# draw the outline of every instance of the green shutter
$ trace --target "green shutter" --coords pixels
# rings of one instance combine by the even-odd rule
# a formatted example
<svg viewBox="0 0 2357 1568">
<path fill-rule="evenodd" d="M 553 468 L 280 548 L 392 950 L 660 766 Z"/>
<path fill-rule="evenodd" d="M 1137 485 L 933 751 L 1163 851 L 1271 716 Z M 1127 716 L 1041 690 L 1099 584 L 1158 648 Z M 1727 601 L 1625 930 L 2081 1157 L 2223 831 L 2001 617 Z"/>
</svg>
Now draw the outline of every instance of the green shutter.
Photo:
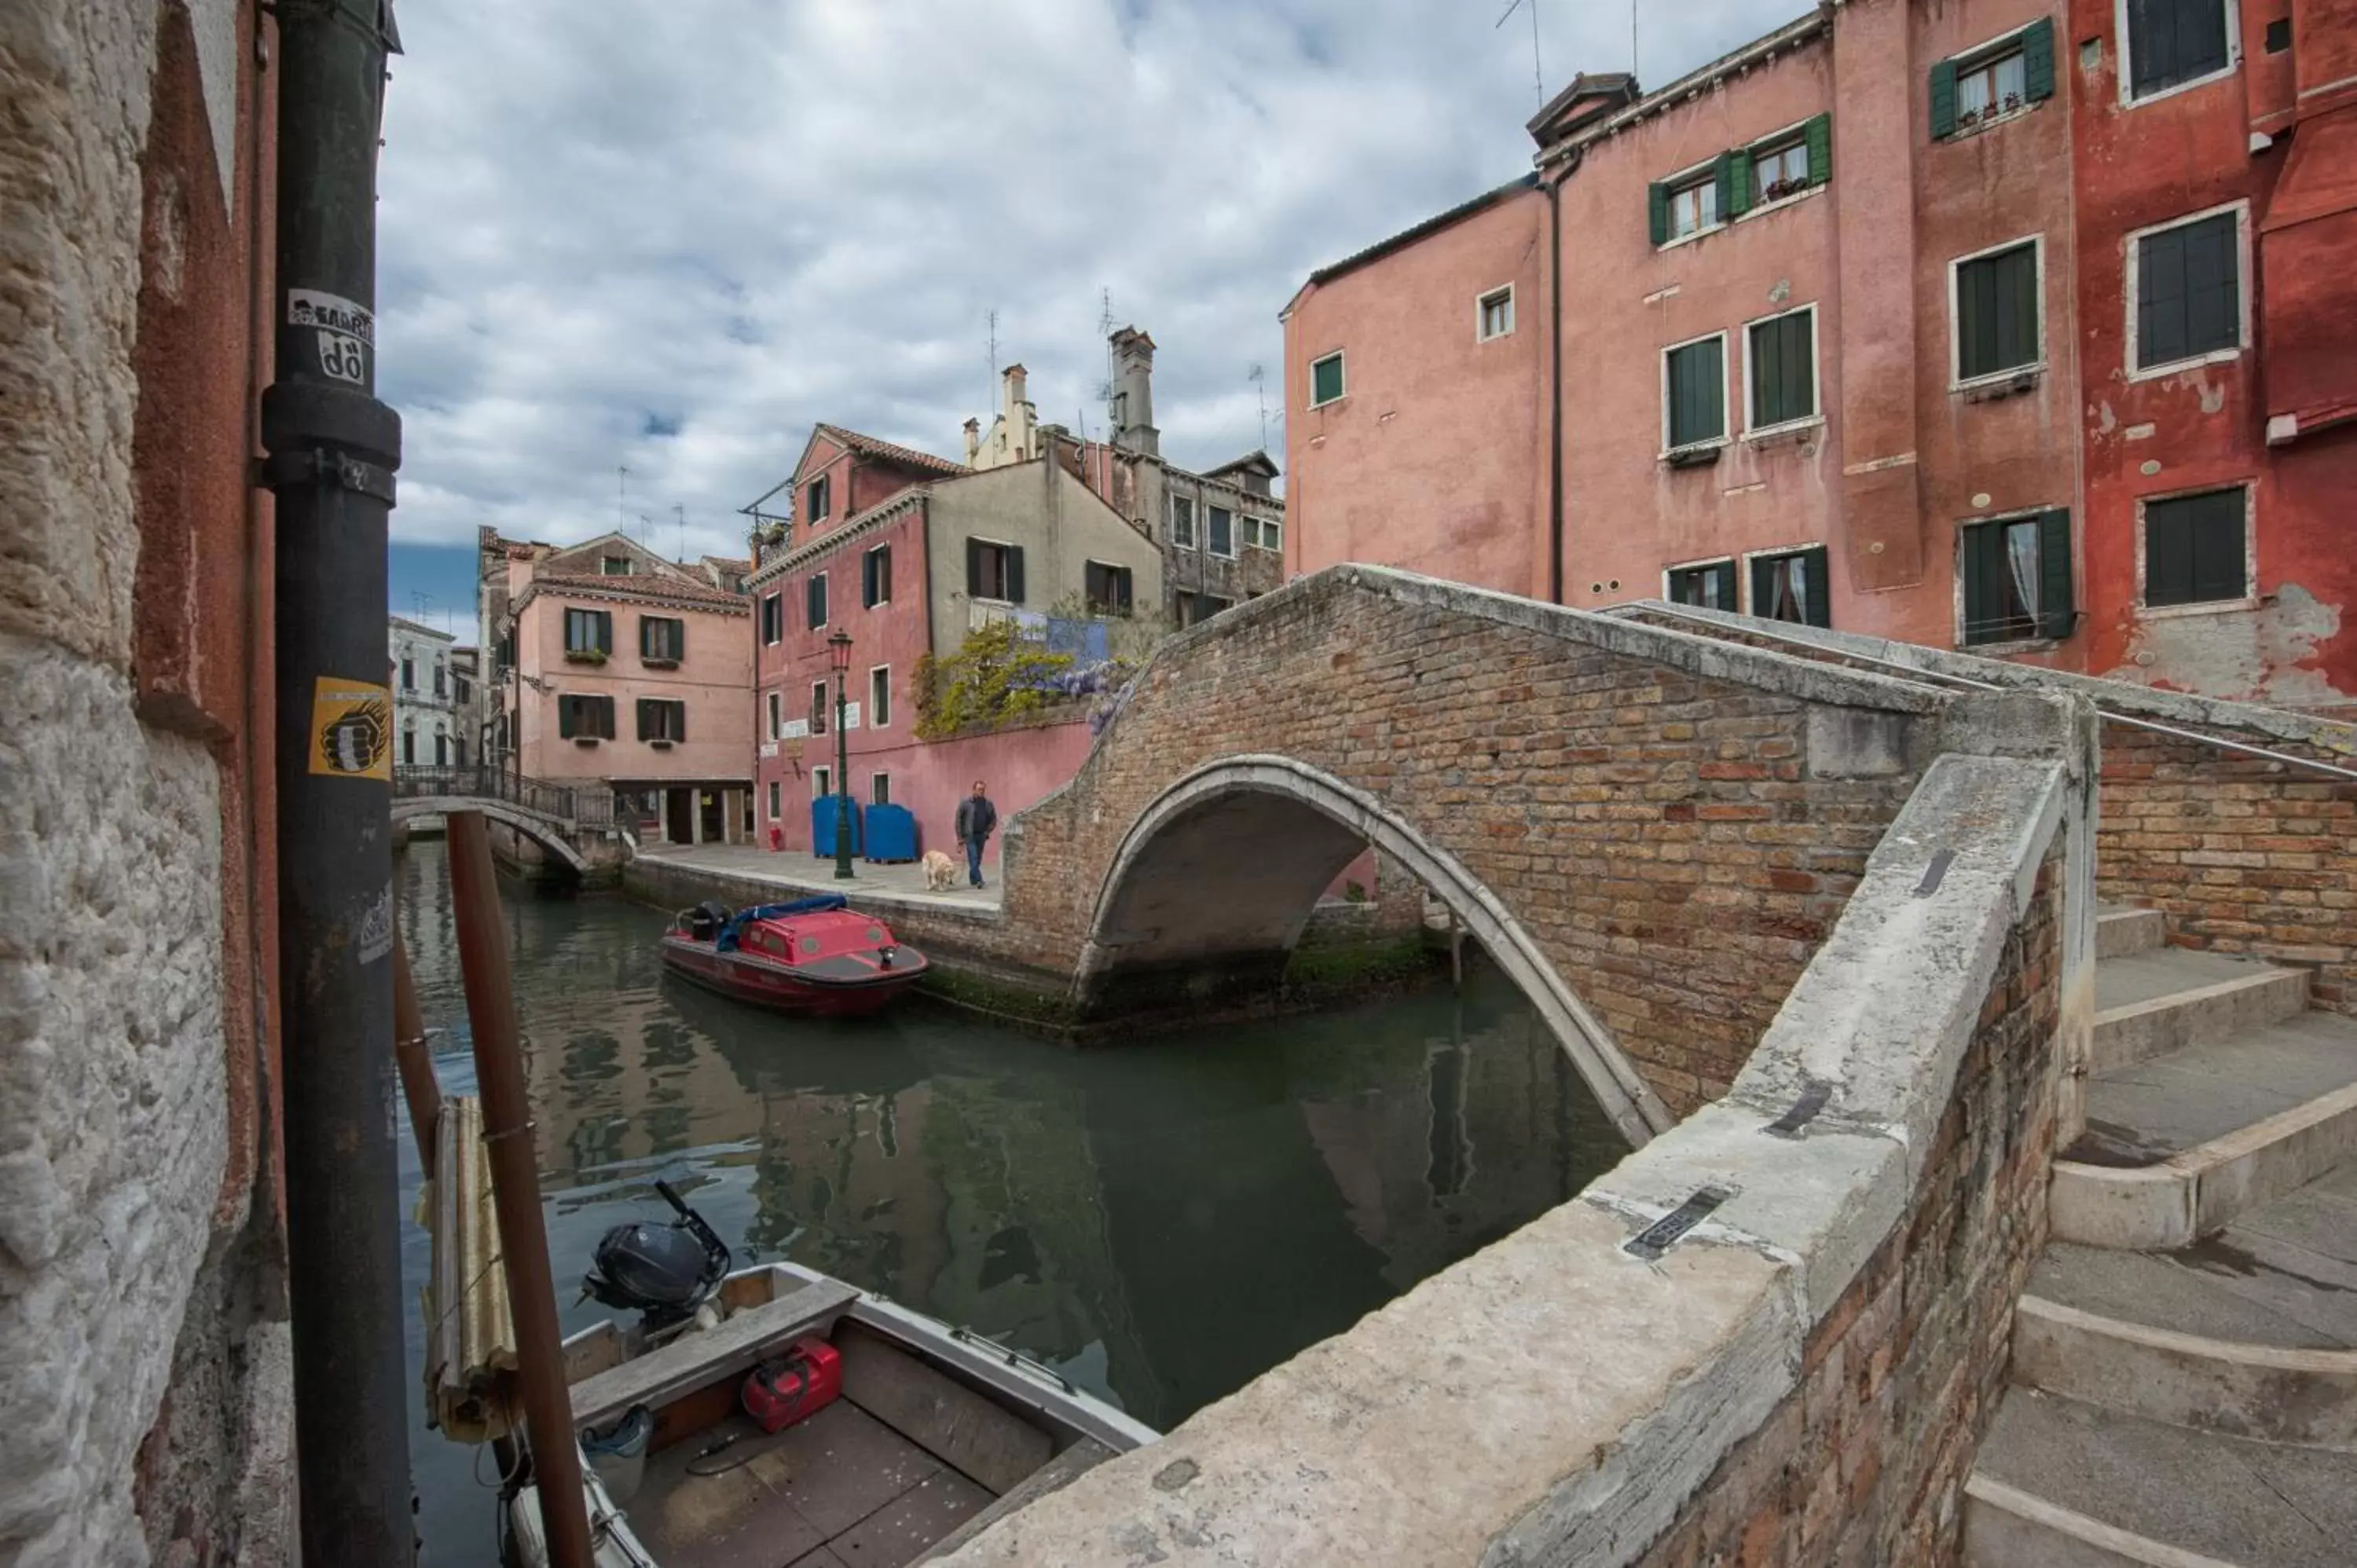
<svg viewBox="0 0 2357 1568">
<path fill-rule="evenodd" d="M 1749 211 L 1757 200 L 1755 164 L 1749 149 L 1738 149 L 1723 156 L 1723 162 L 1731 163 L 1730 175 L 1721 189 L 1722 216 L 1730 218 Z"/>
<path fill-rule="evenodd" d="M 559 731 L 560 738 L 572 738 L 576 731 L 575 699 L 560 696 L 558 709 Z"/>
<path fill-rule="evenodd" d="M 1930 100 L 1931 133 L 1933 139 L 1945 139 L 1953 135 L 1956 130 L 1957 112 L 1956 71 L 1953 59 L 1944 59 L 1934 65 L 1930 76 Z"/>
<path fill-rule="evenodd" d="M 1669 196 L 1667 185 L 1654 181 L 1649 187 L 1649 214 L 1652 242 L 1657 246 L 1666 243 L 1670 236 Z"/>
<path fill-rule="evenodd" d="M 597 646 L 599 651 L 610 656 L 613 650 L 612 633 L 612 618 L 610 612 L 596 612 Z"/>
<path fill-rule="evenodd" d="M 1804 610 L 1807 625 L 1830 628 L 1830 591 L 1828 550 L 1821 547 L 1801 553 L 1806 568 Z"/>
<path fill-rule="evenodd" d="M 1025 602 L 1024 567 L 1023 563 L 1024 553 L 1021 546 L 1008 546 L 1006 550 L 1007 598 L 1010 603 L 1019 605 Z"/>
<path fill-rule="evenodd" d="M 684 730 L 684 720 L 685 705 L 683 701 L 675 701 L 672 703 L 673 711 L 669 739 L 683 743 L 686 740 Z"/>
<path fill-rule="evenodd" d="M 1830 114 L 1822 113 L 1809 120 L 1804 129 L 1809 171 L 1809 179 L 1812 186 L 1824 185 L 1829 181 L 1831 162 L 1830 134 Z"/>
<path fill-rule="evenodd" d="M 2042 636 L 2057 639 L 2067 639 L 2072 632 L 2075 618 L 2073 591 L 2071 514 L 2066 509 L 2053 509 L 2042 513 L 2039 521 L 2040 577 L 2040 631 Z"/>
<path fill-rule="evenodd" d="M 1735 206 L 1736 160 L 1733 152 L 1721 152 L 1715 160 L 1713 174 L 1716 189 L 1716 210 L 1722 220 L 1739 209 Z"/>
<path fill-rule="evenodd" d="M 1735 563 L 1731 559 L 1712 569 L 1718 579 L 1718 608 L 1730 612 L 1736 612 L 1738 607 L 1738 570 Z"/>
<path fill-rule="evenodd" d="M 1982 524 L 1960 529 L 1960 563 L 1964 576 L 1963 641 L 1967 647 L 1988 639 L 1980 629 L 1988 618 L 1991 589 L 1989 543 L 1992 535 L 2002 534 L 2001 525 Z"/>
<path fill-rule="evenodd" d="M 2041 17 L 2029 27 L 2022 36 L 2026 99 L 2033 102 L 2051 98 L 2055 89 L 2054 38 L 2053 24 L 2051 17 Z"/>
</svg>

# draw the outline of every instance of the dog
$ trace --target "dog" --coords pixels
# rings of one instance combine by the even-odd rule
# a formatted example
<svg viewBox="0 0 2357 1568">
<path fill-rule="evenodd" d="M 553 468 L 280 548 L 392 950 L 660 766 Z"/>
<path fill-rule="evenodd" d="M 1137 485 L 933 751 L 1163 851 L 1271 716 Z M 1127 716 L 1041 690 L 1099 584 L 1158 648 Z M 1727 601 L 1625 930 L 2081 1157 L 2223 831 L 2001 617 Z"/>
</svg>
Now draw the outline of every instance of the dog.
<svg viewBox="0 0 2357 1568">
<path fill-rule="evenodd" d="M 952 858 L 940 850 L 930 850 L 920 859 L 928 891 L 948 891 L 955 885 L 958 869 Z"/>
</svg>

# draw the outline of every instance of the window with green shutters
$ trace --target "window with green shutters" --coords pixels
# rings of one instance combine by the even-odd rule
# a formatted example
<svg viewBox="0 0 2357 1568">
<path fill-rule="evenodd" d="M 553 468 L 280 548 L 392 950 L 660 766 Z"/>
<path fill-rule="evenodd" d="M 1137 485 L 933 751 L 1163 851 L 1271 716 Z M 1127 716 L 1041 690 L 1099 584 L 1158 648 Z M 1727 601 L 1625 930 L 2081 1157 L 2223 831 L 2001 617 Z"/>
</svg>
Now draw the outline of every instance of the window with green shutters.
<svg viewBox="0 0 2357 1568">
<path fill-rule="evenodd" d="M 1754 433 L 1815 418 L 1817 413 L 1813 306 L 1807 306 L 1749 325 L 1747 335 L 1747 430 Z"/>
<path fill-rule="evenodd" d="M 891 551 L 889 545 L 878 545 L 869 549 L 863 556 L 862 577 L 863 607 L 872 608 L 889 603 L 892 593 L 891 568 Z"/>
<path fill-rule="evenodd" d="M 1313 361 L 1311 371 L 1313 386 L 1311 402 L 1312 407 L 1340 400 L 1345 394 L 1344 357 L 1340 351 Z"/>
<path fill-rule="evenodd" d="M 559 738 L 614 739 L 614 700 L 609 696 L 563 694 L 558 700 Z"/>
<path fill-rule="evenodd" d="M 2042 18 L 1981 48 L 1938 62 L 1932 69 L 1930 82 L 1931 131 L 1934 139 L 1945 139 L 2018 113 L 2053 96 L 2055 91 L 2054 29 L 2051 18 Z"/>
<path fill-rule="evenodd" d="M 805 585 L 806 628 L 813 629 L 822 628 L 828 622 L 828 595 L 827 574 L 819 572 L 807 579 Z"/>
<path fill-rule="evenodd" d="M 1657 247 L 1717 227 L 1756 208 L 1800 194 L 1830 179 L 1831 115 L 1822 113 L 1801 125 L 1718 155 L 1709 164 L 1649 185 L 1648 217 L 1651 240 Z"/>
<path fill-rule="evenodd" d="M 2233 60 L 2228 0 L 2126 0 L 2125 73 L 2130 100 L 2145 98 L 2228 70 Z"/>
<path fill-rule="evenodd" d="M 1666 596 L 1671 602 L 1732 612 L 1740 612 L 1738 598 L 1738 568 L 1732 559 L 1674 568 L 1665 574 Z"/>
<path fill-rule="evenodd" d="M 673 743 L 684 742 L 684 702 L 680 700 L 641 699 L 637 702 L 637 723 L 638 737 L 640 741 Z"/>
<path fill-rule="evenodd" d="M 2132 254 L 2136 367 L 2140 372 L 2208 356 L 2239 351 L 2243 345 L 2238 207 L 2136 236 Z"/>
<path fill-rule="evenodd" d="M 641 660 L 655 663 L 675 663 L 683 658 L 684 639 L 684 622 L 679 618 L 641 616 L 640 622 Z"/>
<path fill-rule="evenodd" d="M 2201 493 L 2147 500 L 2141 503 L 2144 536 L 2144 605 L 2158 607 L 2246 599 L 2250 596 L 2247 561 L 2247 489 L 2239 487 Z"/>
<path fill-rule="evenodd" d="M 600 656 L 608 655 L 612 652 L 611 615 L 608 611 L 569 608 L 565 610 L 565 650 L 568 655 Z"/>
<path fill-rule="evenodd" d="M 2074 619 L 2070 513 L 2056 508 L 2030 515 L 1967 525 L 1960 530 L 1960 568 L 1964 584 L 1962 641 L 1966 647 L 2042 639 L 2061 639 L 2071 635 Z"/>
<path fill-rule="evenodd" d="M 1825 547 L 1817 547 L 1755 556 L 1749 560 L 1752 616 L 1819 627 L 1830 627 L 1829 557 Z"/>
<path fill-rule="evenodd" d="M 2039 277 L 2039 240 L 2032 239 L 1993 252 L 1958 260 L 1953 264 L 1954 353 L 1953 380 L 1961 384 L 2032 367 L 2043 360 Z"/>
<path fill-rule="evenodd" d="M 1716 334 L 1664 351 L 1664 451 L 1673 454 L 1722 442 L 1727 435 L 1726 415 L 1725 334 Z"/>
</svg>

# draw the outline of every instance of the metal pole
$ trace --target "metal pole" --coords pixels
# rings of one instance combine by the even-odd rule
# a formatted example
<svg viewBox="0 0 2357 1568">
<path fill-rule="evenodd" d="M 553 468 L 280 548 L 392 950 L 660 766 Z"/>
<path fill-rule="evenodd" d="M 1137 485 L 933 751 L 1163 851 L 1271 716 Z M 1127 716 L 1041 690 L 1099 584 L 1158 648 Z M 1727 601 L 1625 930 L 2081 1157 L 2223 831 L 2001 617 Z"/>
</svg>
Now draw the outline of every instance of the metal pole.
<svg viewBox="0 0 2357 1568">
<path fill-rule="evenodd" d="M 845 685 L 845 670 L 838 667 L 834 672 L 834 704 L 837 747 L 836 785 L 837 803 L 835 878 L 846 881 L 854 877 L 849 822 L 850 802 L 847 776 L 847 736 L 845 732 L 846 703 Z"/>
<path fill-rule="evenodd" d="M 274 377 L 260 410 L 276 525 L 274 587 L 276 802 L 289 1265 L 302 1560 L 343 1568 L 406 1568 L 415 1558 L 405 1413 L 416 1392 L 405 1373 L 393 1045 L 391 835 L 392 705 L 385 671 L 387 519 L 400 450 L 399 417 L 373 396 L 374 180 L 388 45 L 379 0 L 304 0 L 279 5 Z"/>
<path fill-rule="evenodd" d="M 592 1568 L 592 1552 L 579 1453 L 573 1428 L 551 1265 L 537 1184 L 535 1144 L 496 880 L 485 817 L 472 811 L 450 813 L 447 831 L 456 921 L 488 1155 L 516 1338 L 518 1367 L 533 1470 L 553 1568 Z"/>
<path fill-rule="evenodd" d="M 396 929 L 393 946 L 393 1048 L 423 1172 L 430 1178 L 434 1169 L 436 1139 L 437 1135 L 440 1095 L 404 940 Z"/>
</svg>

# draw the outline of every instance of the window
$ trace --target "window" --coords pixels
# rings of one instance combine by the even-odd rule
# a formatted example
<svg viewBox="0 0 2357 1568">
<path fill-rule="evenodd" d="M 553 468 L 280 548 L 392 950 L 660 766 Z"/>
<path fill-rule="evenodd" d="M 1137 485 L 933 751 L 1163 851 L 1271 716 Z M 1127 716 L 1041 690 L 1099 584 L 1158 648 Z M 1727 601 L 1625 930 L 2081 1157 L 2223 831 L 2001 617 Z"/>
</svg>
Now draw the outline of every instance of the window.
<svg viewBox="0 0 2357 1568">
<path fill-rule="evenodd" d="M 2228 0 L 2124 0 L 2126 96 L 2134 102 L 2226 71 L 2233 61 Z"/>
<path fill-rule="evenodd" d="M 558 706 L 560 738 L 597 738 L 610 739 L 614 737 L 614 705 L 612 697 L 566 694 L 560 696 Z"/>
<path fill-rule="evenodd" d="M 782 713 L 782 693 L 774 691 L 767 693 L 767 738 L 772 741 L 781 739 L 783 726 Z"/>
<path fill-rule="evenodd" d="M 1177 606 L 1179 623 L 1183 628 L 1199 624 L 1232 607 L 1233 601 L 1226 597 L 1200 593 L 1183 592 L 1178 595 Z"/>
<path fill-rule="evenodd" d="M 1274 552 L 1282 552 L 1282 523 L 1275 520 L 1247 517 L 1243 521 L 1243 542 L 1249 547 Z"/>
<path fill-rule="evenodd" d="M 781 785 L 780 780 L 772 780 L 768 784 L 767 800 L 769 821 L 779 821 L 781 816 Z"/>
<path fill-rule="evenodd" d="M 1088 560 L 1084 568 L 1086 603 L 1091 615 L 1127 617 L 1132 611 L 1132 572 L 1130 568 Z"/>
<path fill-rule="evenodd" d="M 1747 432 L 1754 434 L 1814 419 L 1817 415 L 1813 306 L 1750 324 L 1748 329 Z"/>
<path fill-rule="evenodd" d="M 455 765 L 462 768 L 467 765 L 466 744 L 463 737 L 454 737 L 452 741 L 452 758 Z"/>
<path fill-rule="evenodd" d="M 806 489 L 805 522 L 813 525 L 824 521 L 831 515 L 831 490 L 829 478 L 823 475 L 809 483 Z"/>
<path fill-rule="evenodd" d="M 1808 146 L 1801 137 L 1795 137 L 1751 153 L 1751 189 L 1760 202 L 1771 202 L 1798 193 L 1810 186 Z"/>
<path fill-rule="evenodd" d="M 1962 642 L 1966 646 L 2070 636 L 2073 625 L 2072 540 L 2069 511 L 2061 509 L 1966 526 L 1960 531 L 1962 595 Z"/>
<path fill-rule="evenodd" d="M 891 566 L 891 551 L 889 545 L 878 545 L 866 551 L 862 559 L 862 607 L 871 609 L 889 602 L 892 593 Z"/>
<path fill-rule="evenodd" d="M 819 573 L 812 575 L 805 583 L 806 625 L 809 629 L 819 629 L 827 624 L 828 611 L 827 573 Z"/>
<path fill-rule="evenodd" d="M 2053 95 L 2055 87 L 2053 21 L 2044 17 L 1983 48 L 1939 62 L 1932 68 L 1929 98 L 1933 139 L 1944 139 L 2019 112 Z"/>
<path fill-rule="evenodd" d="M 1019 547 L 969 538 L 967 542 L 967 590 L 969 598 L 1019 604 L 1024 601 L 1023 550 Z"/>
<path fill-rule="evenodd" d="M 684 622 L 676 618 L 642 616 L 640 621 L 641 660 L 654 663 L 675 663 L 683 658 Z"/>
<path fill-rule="evenodd" d="M 832 769 L 822 764 L 812 768 L 812 791 L 814 799 L 823 798 L 832 794 Z"/>
<path fill-rule="evenodd" d="M 1751 614 L 1760 618 L 1820 627 L 1831 626 L 1827 551 L 1823 546 L 1750 557 Z"/>
<path fill-rule="evenodd" d="M 1232 513 L 1227 509 L 1215 506 L 1206 506 L 1207 547 L 1213 555 L 1232 558 L 1236 555 Z"/>
<path fill-rule="evenodd" d="M 825 681 L 812 682 L 809 715 L 809 732 L 812 736 L 823 736 L 828 732 L 829 688 Z"/>
<path fill-rule="evenodd" d="M 1953 346 L 1952 380 L 1960 384 L 2033 367 L 2043 361 L 2040 288 L 2040 242 L 2033 238 L 1994 252 L 1958 260 L 1952 266 Z"/>
<path fill-rule="evenodd" d="M 403 690 L 412 692 L 416 690 L 414 667 L 414 661 L 408 658 L 404 658 L 401 661 L 401 685 Z"/>
<path fill-rule="evenodd" d="M 1311 407 L 1315 407 L 1340 400 L 1345 394 L 1345 373 L 1343 354 L 1339 351 L 1314 361 L 1311 367 L 1312 387 Z"/>
<path fill-rule="evenodd" d="M 1669 569 L 1665 574 L 1665 592 L 1671 602 L 1738 613 L 1738 568 L 1731 559 Z"/>
<path fill-rule="evenodd" d="M 447 679 L 446 667 L 437 662 L 433 671 L 433 693 L 437 699 L 447 695 Z"/>
<path fill-rule="evenodd" d="M 870 783 L 870 804 L 881 806 L 891 804 L 890 775 L 887 772 L 879 771 L 872 774 Z"/>
<path fill-rule="evenodd" d="M 760 599 L 760 632 L 762 643 L 772 646 L 781 641 L 783 627 L 782 594 L 770 594 Z"/>
<path fill-rule="evenodd" d="M 565 650 L 568 655 L 610 655 L 612 646 L 610 612 L 569 607 L 565 612 Z"/>
<path fill-rule="evenodd" d="M 2130 254 L 2135 368 L 2147 371 L 2216 356 L 2231 357 L 2244 347 L 2240 276 L 2240 206 L 2134 236 Z"/>
<path fill-rule="evenodd" d="M 405 729 L 403 734 L 403 751 L 402 763 L 406 766 L 414 766 L 416 758 L 415 734 L 414 729 Z"/>
<path fill-rule="evenodd" d="M 1170 501 L 1170 540 L 1175 547 L 1191 549 L 1196 547 L 1194 504 L 1190 499 L 1173 496 Z"/>
<path fill-rule="evenodd" d="M 1727 435 L 1724 358 L 1726 335 L 1717 334 L 1664 350 L 1664 451 L 1673 453 L 1723 442 Z"/>
<path fill-rule="evenodd" d="M 881 729 L 889 725 L 891 714 L 891 685 L 889 666 L 877 666 L 870 669 L 866 721 L 870 727 Z"/>
<path fill-rule="evenodd" d="M 1479 340 L 1485 341 L 1512 333 L 1514 321 L 1514 297 L 1512 285 L 1480 296 L 1477 303 L 1477 334 Z"/>
<path fill-rule="evenodd" d="M 638 739 L 649 742 L 674 743 L 684 740 L 684 702 L 676 700 L 641 699 L 637 702 Z"/>
<path fill-rule="evenodd" d="M 471 700 L 471 683 L 466 676 L 462 674 L 454 676 L 454 701 L 461 706 L 468 705 Z"/>
<path fill-rule="evenodd" d="M 2250 596 L 2247 554 L 2248 536 L 2247 489 L 2241 487 L 2143 501 L 2144 605 L 2153 608 L 2247 599 Z"/>
<path fill-rule="evenodd" d="M 633 560 L 628 555 L 608 555 L 601 557 L 600 567 L 601 575 L 628 575 L 633 573 Z"/>
<path fill-rule="evenodd" d="M 1716 167 L 1652 187 L 1654 243 L 1660 244 L 1712 228 L 1719 221 L 1718 182 Z"/>
</svg>

